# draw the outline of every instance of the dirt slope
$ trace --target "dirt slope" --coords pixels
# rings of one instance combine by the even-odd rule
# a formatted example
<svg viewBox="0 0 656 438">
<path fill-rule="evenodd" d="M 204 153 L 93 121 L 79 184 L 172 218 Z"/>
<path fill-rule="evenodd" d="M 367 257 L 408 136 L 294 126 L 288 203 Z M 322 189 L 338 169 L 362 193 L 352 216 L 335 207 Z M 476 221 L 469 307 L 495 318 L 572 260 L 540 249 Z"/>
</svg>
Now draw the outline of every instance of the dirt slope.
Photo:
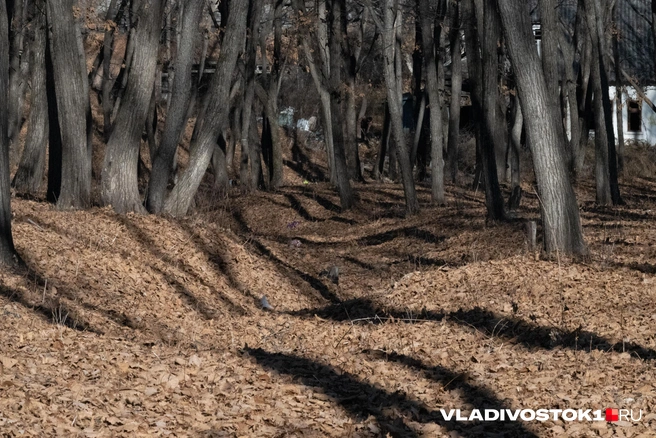
<svg viewBox="0 0 656 438">
<path fill-rule="evenodd" d="M 482 194 L 451 187 L 448 208 L 427 207 L 429 194 L 424 187 L 419 192 L 424 208 L 418 217 L 404 218 L 401 187 L 373 183 L 358 187 L 359 208 L 340 214 L 336 195 L 324 184 L 289 186 L 279 193 L 230 198 L 213 209 L 180 221 L 148 216 L 117 216 L 107 208 L 64 214 L 43 203 L 21 200 L 13 202 L 15 239 L 19 252 L 37 275 L 0 274 L 0 435 L 5 436 L 306 436 L 568 436 L 656 436 L 655 370 L 656 350 L 656 183 L 639 179 L 624 186 L 629 207 L 607 210 L 594 208 L 589 186 L 581 190 L 585 234 L 593 255 L 583 261 L 546 260 L 526 247 L 522 221 L 486 225 Z M 640 422 L 507 422 L 489 423 L 444 421 L 438 409 L 589 409 L 626 408 L 644 412 Z M 537 218 L 537 203 L 529 190 L 523 216 Z M 341 274 L 337 285 L 323 274 L 336 265 Z M 265 295 L 275 310 L 261 310 L 260 296 Z"/>
</svg>

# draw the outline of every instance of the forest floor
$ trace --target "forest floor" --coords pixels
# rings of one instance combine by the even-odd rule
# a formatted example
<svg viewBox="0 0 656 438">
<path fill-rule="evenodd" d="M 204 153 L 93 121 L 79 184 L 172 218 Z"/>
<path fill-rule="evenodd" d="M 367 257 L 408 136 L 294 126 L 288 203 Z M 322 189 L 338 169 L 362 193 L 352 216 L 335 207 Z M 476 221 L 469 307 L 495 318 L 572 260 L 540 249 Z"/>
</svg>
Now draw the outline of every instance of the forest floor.
<svg viewBox="0 0 656 438">
<path fill-rule="evenodd" d="M 13 200 L 15 243 L 34 275 L 0 274 L 0 435 L 41 437 L 232 436 L 358 437 L 363 436 L 609 436 L 656 436 L 656 180 L 636 179 L 622 184 L 627 207 L 596 208 L 592 184 L 582 184 L 578 192 L 589 256 L 578 261 L 547 257 L 527 247 L 523 222 L 486 223 L 483 194 L 461 187 L 449 186 L 447 207 L 429 207 L 429 188 L 420 186 L 421 214 L 405 219 L 401 185 L 374 183 L 358 185 L 359 203 L 353 211 L 341 213 L 337 196 L 328 184 L 306 181 L 284 187 L 279 192 L 230 197 L 181 220 L 135 215 L 119 216 L 107 208 L 63 213 L 44 203 L 20 199 Z M 439 410 L 461 409 L 466 415 L 473 409 L 632 409 L 640 421 L 465 422 L 445 419 Z M 538 219 L 537 199 L 528 185 L 520 217 Z M 334 265 L 340 268 L 338 285 L 324 275 Z M 259 301 L 265 295 L 273 310 L 263 310 Z"/>
</svg>

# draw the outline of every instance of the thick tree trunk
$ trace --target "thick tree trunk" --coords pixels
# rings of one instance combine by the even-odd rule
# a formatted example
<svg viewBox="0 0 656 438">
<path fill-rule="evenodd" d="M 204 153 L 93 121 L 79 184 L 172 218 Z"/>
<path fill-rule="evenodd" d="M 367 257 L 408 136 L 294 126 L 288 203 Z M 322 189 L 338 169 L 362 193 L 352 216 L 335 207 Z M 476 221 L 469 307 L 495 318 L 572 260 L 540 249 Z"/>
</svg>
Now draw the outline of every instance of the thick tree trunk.
<svg viewBox="0 0 656 438">
<path fill-rule="evenodd" d="M 31 67 L 32 71 L 31 90 L 32 99 L 25 145 L 18 169 L 12 182 L 12 186 L 20 193 L 36 195 L 42 185 L 45 168 L 46 149 L 48 138 L 48 106 L 46 90 L 46 73 L 45 69 L 46 43 L 46 22 L 42 3 L 38 2 L 41 7 L 35 9 L 35 13 L 32 23 L 33 40 L 31 44 Z"/>
<path fill-rule="evenodd" d="M 87 128 L 87 121 L 89 101 L 86 67 L 82 62 L 83 55 L 80 51 L 77 24 L 73 15 L 73 0 L 49 0 L 47 4 L 47 16 L 48 24 L 51 29 L 51 50 L 58 115 L 58 121 L 50 119 L 50 123 L 59 123 L 62 147 L 61 174 L 61 185 L 57 205 L 59 209 L 82 208 L 90 206 L 91 178 L 91 161 L 89 151 Z"/>
<path fill-rule="evenodd" d="M 192 93 L 192 66 L 199 33 L 199 26 L 204 5 L 203 1 L 187 0 L 184 6 L 183 17 L 181 25 L 182 30 L 174 68 L 176 72 L 172 88 L 169 94 L 170 107 L 167 115 L 161 143 L 153 159 L 152 169 L 147 201 L 147 209 L 153 213 L 160 213 L 164 207 L 167 185 L 172 173 L 176 151 L 181 134 L 186 125 L 188 109 Z"/>
<path fill-rule="evenodd" d="M 435 45 L 439 43 L 439 35 L 441 35 L 442 23 L 432 19 L 435 15 L 435 11 L 431 14 L 429 0 L 419 0 L 419 12 L 422 30 L 422 42 L 427 79 L 426 85 L 430 107 L 431 175 L 431 186 L 432 202 L 438 205 L 445 205 L 444 180 L 443 139 L 443 128 L 441 115 L 442 109 L 438 79 L 437 56 L 436 52 L 440 49 Z M 436 27 L 433 33 L 433 21 Z M 438 38 L 432 37 L 438 34 Z"/>
<path fill-rule="evenodd" d="M 461 47 L 459 16 L 459 4 L 455 1 L 451 3 L 452 11 L 450 37 L 451 59 L 451 92 L 449 112 L 449 123 L 447 153 L 448 161 L 447 165 L 450 178 L 453 184 L 457 183 L 459 138 L 460 134 L 459 128 L 460 122 L 460 99 L 462 87 L 462 70 Z"/>
<path fill-rule="evenodd" d="M 563 140 L 559 133 L 560 116 L 549 108 L 549 97 L 531 29 L 530 17 L 525 4 L 511 0 L 497 0 L 510 57 L 515 72 L 521 105 L 525 118 L 527 138 L 532 151 L 542 214 L 543 235 L 545 250 L 550 253 L 557 252 L 563 254 L 586 254 L 587 249 L 583 239 L 577 202 L 567 171 Z"/>
<path fill-rule="evenodd" d="M 101 190 L 102 200 L 105 205 L 111 205 L 117 213 L 137 212 L 141 213 L 145 212 L 138 189 L 138 163 L 141 138 L 151 99 L 157 65 L 157 49 L 159 41 L 162 0 L 140 0 L 135 11 L 138 18 L 138 22 L 135 34 L 135 46 L 132 64 L 128 76 L 124 98 L 117 114 L 114 127 L 107 145 L 103 165 Z"/>
<path fill-rule="evenodd" d="M 0 264 L 7 266 L 15 265 L 19 259 L 14 247 L 11 228 L 10 181 L 9 158 L 8 118 L 9 114 L 8 107 L 9 69 L 9 25 L 5 1 L 0 1 Z"/>
<path fill-rule="evenodd" d="M 342 22 L 346 15 L 342 13 L 346 5 L 345 0 L 331 0 L 331 7 L 328 13 L 328 21 L 330 29 L 329 47 L 330 69 L 330 83 L 332 126 L 334 145 L 334 159 L 337 176 L 337 182 L 341 205 L 342 209 L 349 209 L 353 206 L 354 200 L 347 167 L 345 150 L 344 127 L 343 121 L 346 98 L 341 77 L 342 75 L 345 39 L 346 24 Z M 353 117 L 355 116 L 353 104 Z"/>
<path fill-rule="evenodd" d="M 227 124 L 230 109 L 228 105 L 233 72 L 239 55 L 243 46 L 242 42 L 246 34 L 248 2 L 230 2 L 230 18 L 228 22 L 226 32 L 216 70 L 210 85 L 210 90 L 203 105 L 204 110 L 200 120 L 201 126 L 197 139 L 193 141 L 190 147 L 189 166 L 181 177 L 167 199 L 164 210 L 170 214 L 178 216 L 186 214 L 191 205 L 194 196 L 209 165 L 217 138 Z"/>
</svg>

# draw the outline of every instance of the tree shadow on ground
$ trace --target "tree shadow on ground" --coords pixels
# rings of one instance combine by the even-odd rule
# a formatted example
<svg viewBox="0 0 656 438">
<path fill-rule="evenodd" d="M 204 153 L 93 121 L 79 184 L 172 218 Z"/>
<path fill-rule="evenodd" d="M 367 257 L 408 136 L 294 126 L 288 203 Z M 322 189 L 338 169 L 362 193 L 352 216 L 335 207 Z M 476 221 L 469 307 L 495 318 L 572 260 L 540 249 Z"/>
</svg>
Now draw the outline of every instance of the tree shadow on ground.
<svg viewBox="0 0 656 438">
<path fill-rule="evenodd" d="M 474 329 L 489 337 L 502 339 L 532 349 L 536 348 L 550 350 L 557 348 L 563 348 L 579 351 L 597 350 L 607 352 L 628 353 L 642 360 L 656 360 L 656 351 L 634 343 L 615 343 L 606 338 L 581 328 L 571 331 L 566 331 L 554 326 L 543 326 L 512 316 L 503 316 L 479 307 L 471 309 L 445 313 L 441 313 L 424 310 L 417 313 L 400 309 L 383 309 L 366 299 L 355 299 L 320 308 L 289 312 L 292 316 L 317 316 L 335 321 L 371 323 L 378 324 L 391 319 L 409 323 L 419 323 L 423 321 L 440 321 L 446 319 L 467 328 Z"/>
<path fill-rule="evenodd" d="M 291 274 L 295 274 L 295 276 L 305 282 L 323 298 L 329 302 L 336 303 L 341 302 L 340 298 L 325 285 L 322 281 L 308 273 L 304 272 L 278 257 L 262 242 L 255 238 L 250 228 L 244 218 L 241 212 L 234 212 L 233 217 L 239 226 L 242 233 L 246 234 L 245 237 L 259 255 L 272 260 L 282 274 L 291 278 Z"/>
<path fill-rule="evenodd" d="M 430 409 L 420 402 L 399 391 L 391 393 L 347 373 L 338 372 L 333 368 L 302 357 L 246 347 L 243 351 L 249 354 L 263 367 L 278 373 L 291 376 L 301 384 L 310 387 L 318 388 L 346 410 L 349 416 L 363 422 L 369 415 L 374 416 L 382 430 L 381 436 L 388 433 L 396 437 L 419 437 L 420 433 L 409 426 L 406 421 L 422 423 L 435 423 L 464 437 L 479 437 L 497 435 L 507 437 L 536 437 L 519 422 L 515 423 L 493 423 L 486 425 L 475 422 L 458 422 L 445 420 L 441 413 Z M 464 383 L 452 383 L 462 390 L 467 399 L 479 401 L 489 408 L 504 406 L 489 390 Z M 399 355 L 387 357 L 399 361 L 416 370 L 426 371 L 436 381 L 444 383 L 449 376 L 456 380 L 458 376 L 454 373 L 440 367 L 426 367 L 421 362 Z"/>
<path fill-rule="evenodd" d="M 0 283 L 0 295 L 7 299 L 35 312 L 45 320 L 53 324 L 65 326 L 72 329 L 80 331 L 86 331 L 102 335 L 102 331 L 93 328 L 73 309 L 69 306 L 59 297 L 53 297 L 52 294 L 43 293 L 42 295 L 36 291 L 32 294 L 17 289 L 13 289 L 4 284 Z M 48 282 L 36 271 L 28 267 L 26 271 L 25 281 L 32 284 L 26 285 L 27 290 L 32 285 L 39 290 L 45 290 L 48 286 Z M 58 293 L 62 297 L 68 299 L 75 299 L 75 294 L 71 293 L 67 288 L 56 285 Z M 50 287 L 55 286 L 51 280 Z"/>
</svg>

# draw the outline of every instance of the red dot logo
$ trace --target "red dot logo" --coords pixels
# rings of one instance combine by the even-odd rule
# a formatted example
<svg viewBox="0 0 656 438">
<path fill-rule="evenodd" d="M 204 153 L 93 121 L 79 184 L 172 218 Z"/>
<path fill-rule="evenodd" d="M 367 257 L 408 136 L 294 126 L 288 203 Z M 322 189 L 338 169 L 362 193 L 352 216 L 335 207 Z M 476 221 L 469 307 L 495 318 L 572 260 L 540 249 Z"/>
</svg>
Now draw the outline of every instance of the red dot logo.
<svg viewBox="0 0 656 438">
<path fill-rule="evenodd" d="M 615 422 L 619 420 L 619 413 L 618 409 L 614 409 L 608 408 L 607 407 L 605 417 L 606 421 L 611 422 Z"/>
</svg>

